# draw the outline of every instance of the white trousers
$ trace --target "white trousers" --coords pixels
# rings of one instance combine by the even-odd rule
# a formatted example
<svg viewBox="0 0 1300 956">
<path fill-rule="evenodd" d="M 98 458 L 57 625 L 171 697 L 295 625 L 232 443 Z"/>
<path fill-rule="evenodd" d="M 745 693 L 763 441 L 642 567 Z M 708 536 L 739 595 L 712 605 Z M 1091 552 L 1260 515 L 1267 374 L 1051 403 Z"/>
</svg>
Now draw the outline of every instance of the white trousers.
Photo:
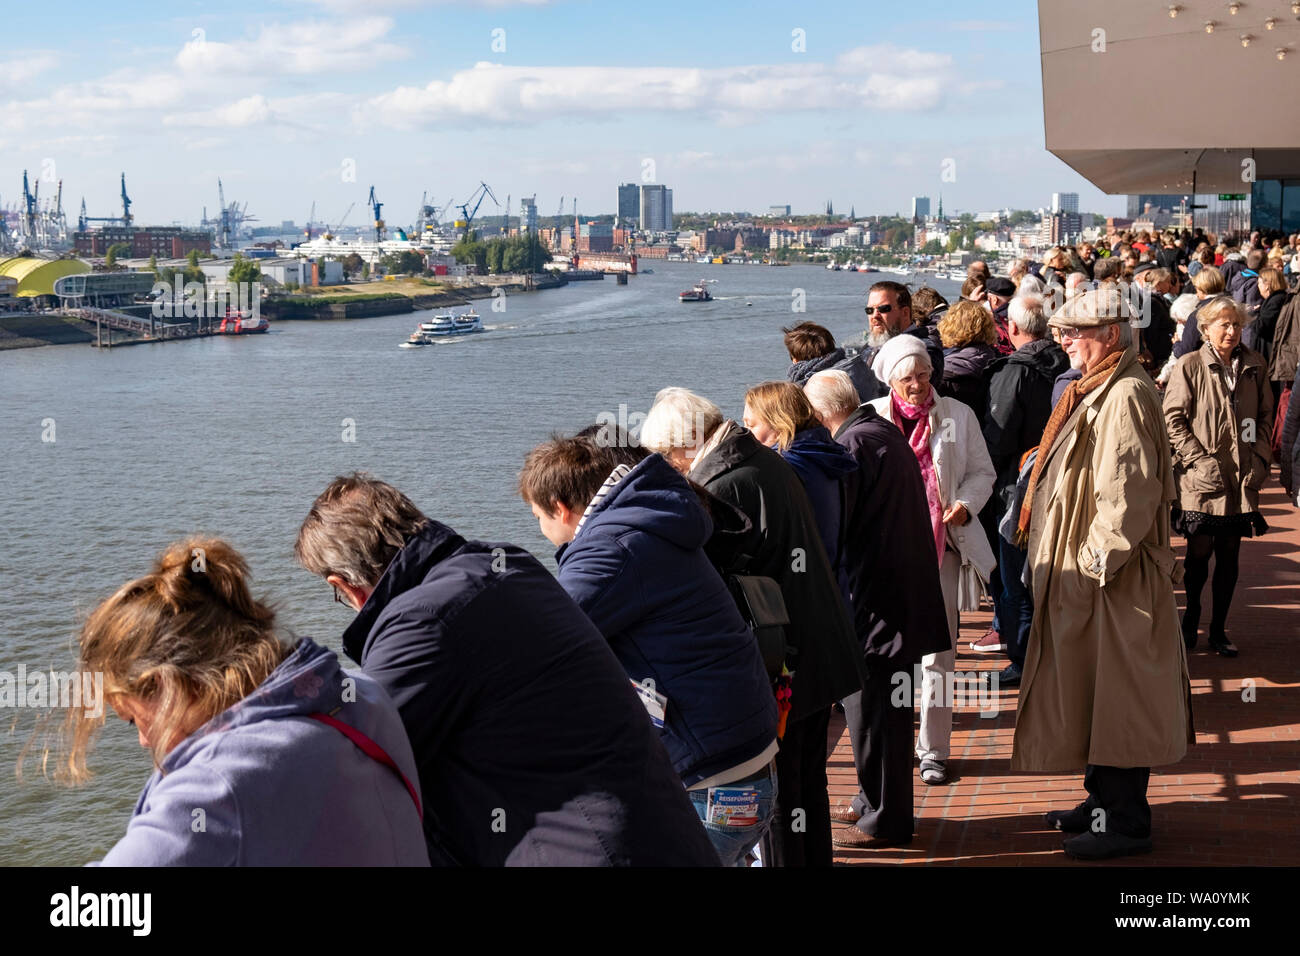
<svg viewBox="0 0 1300 956">
<path fill-rule="evenodd" d="M 952 650 L 926 655 L 922 658 L 922 696 L 920 726 L 916 749 L 917 758 L 945 761 L 949 758 L 952 721 L 952 702 L 947 693 L 948 675 L 953 672 L 959 628 L 958 595 L 958 583 L 961 559 L 954 551 L 946 550 L 940 569 L 941 584 Z"/>
</svg>

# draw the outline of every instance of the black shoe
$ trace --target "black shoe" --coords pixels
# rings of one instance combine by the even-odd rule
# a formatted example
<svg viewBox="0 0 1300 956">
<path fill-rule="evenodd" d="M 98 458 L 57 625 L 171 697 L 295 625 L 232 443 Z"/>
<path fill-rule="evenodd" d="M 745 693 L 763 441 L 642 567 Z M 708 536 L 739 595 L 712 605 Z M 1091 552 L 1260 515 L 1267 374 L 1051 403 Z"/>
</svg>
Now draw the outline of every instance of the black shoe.
<svg viewBox="0 0 1300 956">
<path fill-rule="evenodd" d="M 1238 650 L 1226 636 L 1222 631 L 1210 634 L 1209 641 L 1210 647 L 1219 655 L 1226 658 L 1234 658 L 1238 656 Z"/>
<path fill-rule="evenodd" d="M 1050 811 L 1044 815 L 1044 819 L 1050 827 L 1064 832 L 1077 833 L 1082 833 L 1088 830 L 1092 822 L 1092 806 L 1086 801 L 1070 810 L 1062 811 Z"/>
<path fill-rule="evenodd" d="M 1099 833 L 1088 831 L 1063 841 L 1063 848 L 1066 854 L 1072 858 L 1086 860 L 1099 860 L 1151 852 L 1153 842 L 1148 838 L 1137 838 L 1111 832 Z"/>
<path fill-rule="evenodd" d="M 1022 671 L 1014 662 L 997 674 L 998 686 L 1016 686 L 1020 684 L 1022 676 Z"/>
<path fill-rule="evenodd" d="M 1192 615 L 1185 611 L 1182 621 L 1181 626 L 1185 647 L 1189 652 L 1196 647 L 1198 638 L 1199 618 L 1199 614 Z"/>
</svg>

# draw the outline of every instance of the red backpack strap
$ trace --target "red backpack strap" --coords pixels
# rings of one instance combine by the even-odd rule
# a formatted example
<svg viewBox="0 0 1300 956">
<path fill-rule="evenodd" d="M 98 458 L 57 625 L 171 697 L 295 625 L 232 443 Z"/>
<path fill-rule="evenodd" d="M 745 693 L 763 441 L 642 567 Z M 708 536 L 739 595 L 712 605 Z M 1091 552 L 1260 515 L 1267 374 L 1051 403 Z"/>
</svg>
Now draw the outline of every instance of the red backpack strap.
<svg viewBox="0 0 1300 956">
<path fill-rule="evenodd" d="M 356 728 L 341 721 L 330 715 L 323 713 L 312 713 L 305 716 L 332 727 L 348 738 L 367 756 L 391 770 L 400 778 L 414 802 L 421 821 L 423 820 L 423 808 L 414 785 L 390 756 L 374 741 Z"/>
</svg>

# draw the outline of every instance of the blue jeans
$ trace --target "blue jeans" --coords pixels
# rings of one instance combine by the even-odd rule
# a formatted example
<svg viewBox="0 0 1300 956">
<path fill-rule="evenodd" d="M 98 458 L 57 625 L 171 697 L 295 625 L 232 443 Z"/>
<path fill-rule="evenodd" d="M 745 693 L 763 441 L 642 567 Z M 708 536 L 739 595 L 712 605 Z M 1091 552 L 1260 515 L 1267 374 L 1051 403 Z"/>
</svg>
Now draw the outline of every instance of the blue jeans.
<svg viewBox="0 0 1300 956">
<path fill-rule="evenodd" d="M 762 838 L 772 825 L 774 797 L 777 788 L 775 767 L 770 763 L 763 771 L 751 778 L 722 785 L 726 787 L 748 787 L 759 791 L 758 823 L 747 826 L 720 826 L 707 823 L 708 788 L 687 792 L 724 866 L 743 866 L 746 855 Z"/>
<path fill-rule="evenodd" d="M 1027 554 L 1000 536 L 997 540 L 1002 578 L 1002 589 L 999 616 L 1003 629 L 1000 633 L 1007 647 L 1007 655 L 1016 666 L 1023 670 L 1028 647 L 1029 634 L 1033 615 L 1033 597 L 1020 581 L 1027 559 Z"/>
</svg>

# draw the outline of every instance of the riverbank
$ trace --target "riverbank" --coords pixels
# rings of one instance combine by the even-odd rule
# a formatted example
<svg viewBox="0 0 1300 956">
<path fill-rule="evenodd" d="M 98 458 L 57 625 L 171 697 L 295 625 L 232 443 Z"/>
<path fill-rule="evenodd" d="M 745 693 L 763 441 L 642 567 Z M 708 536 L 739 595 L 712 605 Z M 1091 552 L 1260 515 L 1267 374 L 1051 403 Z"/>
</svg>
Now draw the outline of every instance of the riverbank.
<svg viewBox="0 0 1300 956">
<path fill-rule="evenodd" d="M 506 295 L 523 294 L 567 285 L 567 281 L 561 274 L 531 276 L 441 277 L 437 280 L 409 279 L 321 288 L 308 295 L 275 296 L 262 302 L 259 312 L 270 321 L 356 319 L 465 306 L 474 300 L 494 297 L 498 288 Z M 44 313 L 0 314 L 0 351 L 56 345 L 89 344 L 95 341 L 95 325 L 69 316 Z M 114 346 L 152 342 L 124 331 L 114 331 Z"/>
</svg>

